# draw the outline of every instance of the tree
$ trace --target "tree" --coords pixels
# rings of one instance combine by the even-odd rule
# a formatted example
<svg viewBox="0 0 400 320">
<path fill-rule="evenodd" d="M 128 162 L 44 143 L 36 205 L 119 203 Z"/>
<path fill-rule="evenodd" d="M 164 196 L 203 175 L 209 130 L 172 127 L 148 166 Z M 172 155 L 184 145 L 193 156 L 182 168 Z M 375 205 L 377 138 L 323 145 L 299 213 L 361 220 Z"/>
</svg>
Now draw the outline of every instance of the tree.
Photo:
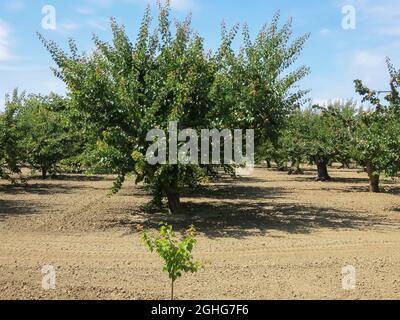
<svg viewBox="0 0 400 320">
<path fill-rule="evenodd" d="M 293 67 L 310 34 L 306 34 L 291 41 L 292 31 L 292 22 L 290 18 L 280 29 L 279 24 L 280 16 L 278 12 L 273 18 L 272 23 L 262 28 L 253 42 L 246 24 L 243 28 L 243 45 L 237 55 L 232 47 L 232 43 L 235 39 L 239 29 L 237 25 L 228 32 L 224 24 L 222 28 L 222 43 L 215 58 L 218 69 L 211 94 L 215 105 L 212 117 L 214 126 L 218 128 L 250 128 L 255 130 L 256 156 L 261 157 L 270 146 L 275 144 L 281 132 L 286 127 L 289 115 L 306 102 L 305 97 L 308 91 L 296 89 L 297 83 L 309 73 L 309 68 L 305 66 Z"/>
<path fill-rule="evenodd" d="M 290 161 L 293 168 L 295 166 L 297 171 L 300 171 L 300 166 L 304 159 L 309 158 L 308 150 L 307 147 L 310 142 L 306 140 L 307 138 L 307 134 L 309 129 L 307 125 L 308 123 L 306 120 L 307 118 L 304 112 L 300 110 L 295 111 L 289 119 L 289 124 L 282 133 L 280 137 L 277 149 L 276 156 L 279 160 L 277 161 L 280 165 L 281 168 L 286 170 L 288 161 Z"/>
<path fill-rule="evenodd" d="M 391 80 L 390 83 L 391 92 L 385 97 L 386 105 L 378 96 L 378 92 L 371 90 L 362 84 L 362 80 L 355 80 L 356 92 L 360 94 L 363 98 L 363 102 L 369 102 L 373 107 L 369 110 L 361 114 L 355 135 L 355 144 L 356 158 L 359 163 L 365 167 L 369 177 L 370 185 L 370 191 L 375 193 L 380 192 L 380 177 L 383 173 L 391 177 L 395 176 L 400 170 L 400 122 L 399 118 L 400 114 L 400 100 L 399 95 L 400 75 L 400 71 L 395 70 L 388 58 L 387 63 Z"/>
<path fill-rule="evenodd" d="M 23 153 L 23 157 L 26 162 L 30 164 L 32 168 L 40 170 L 43 179 L 46 179 L 48 172 L 55 172 L 57 164 L 63 159 L 65 159 L 77 152 L 76 145 L 80 138 L 73 130 L 66 111 L 68 101 L 66 99 L 54 94 L 47 96 L 31 95 L 20 101 L 19 111 L 17 117 L 17 127 L 21 137 L 19 143 L 20 149 Z"/>
<path fill-rule="evenodd" d="M 221 48 L 214 55 L 204 49 L 202 38 L 192 30 L 190 18 L 176 24 L 175 29 L 171 28 L 169 5 L 161 6 L 156 28 L 152 32 L 150 10 L 146 10 L 136 43 L 131 43 L 123 27 L 112 20 L 111 24 L 113 35 L 112 44 L 105 43 L 94 36 L 95 49 L 91 55 L 79 54 L 75 42 L 70 40 L 70 53 L 66 53 L 55 43 L 40 37 L 58 66 L 54 73 L 67 84 L 74 105 L 87 116 L 88 122 L 92 123 L 104 149 L 112 150 L 115 157 L 112 163 L 119 176 L 114 187 L 114 192 L 120 188 L 127 174 L 133 172 L 136 176 L 136 183 L 144 182 L 154 194 L 153 203 L 159 206 L 163 198 L 167 198 L 170 211 L 175 214 L 181 212 L 180 193 L 183 187 L 194 187 L 206 181 L 211 167 L 194 164 L 149 164 L 145 156 L 150 144 L 146 139 L 147 133 L 153 129 L 168 131 L 170 121 L 178 121 L 178 130 L 190 128 L 198 132 L 202 129 L 211 128 L 256 129 L 256 141 L 263 141 L 273 136 L 280 127 L 288 111 L 306 94 L 302 91 L 292 92 L 293 87 L 309 70 L 303 67 L 291 73 L 283 75 L 296 59 L 307 37 L 302 37 L 290 44 L 291 26 L 288 22 L 280 31 L 277 15 L 270 28 L 263 28 L 253 45 L 250 41 L 248 33 L 245 28 L 245 49 L 236 55 L 232 47 L 232 42 L 236 35 L 238 26 L 228 33 L 224 28 Z M 224 166 L 228 171 L 230 166 Z"/>
<path fill-rule="evenodd" d="M 296 165 L 298 170 L 302 161 L 307 160 L 311 160 L 317 167 L 318 175 L 316 181 L 330 181 L 331 179 L 328 170 L 328 164 L 333 161 L 337 160 L 349 162 L 351 158 L 352 146 L 352 138 L 355 122 L 356 106 L 351 100 L 344 103 L 339 102 L 331 103 L 325 107 L 315 106 L 307 108 L 304 110 L 299 110 L 292 115 L 288 127 L 283 133 L 280 140 L 281 154 L 286 155 L 288 161 L 292 161 L 292 166 Z"/>
<path fill-rule="evenodd" d="M 160 235 L 157 239 L 150 236 L 144 231 L 142 235 L 142 241 L 152 253 L 156 252 L 164 261 L 163 271 L 168 273 L 168 275 L 171 281 L 171 300 L 174 300 L 174 285 L 176 280 L 182 276 L 182 272 L 188 272 L 195 273 L 202 267 L 202 263 L 193 259 L 192 251 L 197 241 L 194 239 L 196 231 L 193 225 L 186 232 L 183 240 L 179 242 L 176 238 L 175 234 L 172 229 L 172 226 L 165 224 L 161 224 Z"/>
<path fill-rule="evenodd" d="M 15 182 L 13 174 L 21 174 L 20 163 L 20 151 L 18 147 L 19 139 L 19 133 L 17 129 L 17 119 L 16 119 L 20 102 L 24 99 L 25 93 L 19 94 L 17 89 L 15 89 L 11 96 L 7 95 L 5 103 L 5 111 L 2 115 L 0 112 L 0 179 L 6 179 Z"/>
</svg>

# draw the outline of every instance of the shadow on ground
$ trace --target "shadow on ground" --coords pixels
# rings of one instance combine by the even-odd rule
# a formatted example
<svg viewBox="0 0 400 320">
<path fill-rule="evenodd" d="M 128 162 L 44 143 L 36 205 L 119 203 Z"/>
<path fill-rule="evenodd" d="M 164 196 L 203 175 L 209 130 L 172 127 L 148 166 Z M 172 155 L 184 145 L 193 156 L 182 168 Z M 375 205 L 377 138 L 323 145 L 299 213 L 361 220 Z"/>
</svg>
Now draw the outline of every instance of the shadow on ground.
<svg viewBox="0 0 400 320">
<path fill-rule="evenodd" d="M 385 183 L 385 185 L 383 186 L 381 186 L 381 194 L 385 194 L 400 195 L 400 187 L 393 187 L 392 188 L 391 183 Z M 370 193 L 370 189 L 369 188 L 368 183 L 364 186 L 354 186 L 341 191 L 347 193 Z"/>
<path fill-rule="evenodd" d="M 57 184 L 52 184 L 47 181 L 39 183 L 17 184 L 13 185 L 13 184 L 0 185 L 0 193 L 13 195 L 22 194 L 50 195 L 71 193 L 75 190 L 81 188 L 77 185 Z"/>
<path fill-rule="evenodd" d="M 55 183 L 53 179 L 43 180 L 36 179 L 31 178 L 26 184 L 11 184 L 10 182 L 2 180 L 0 182 L 0 195 L 7 195 L 9 199 L 12 196 L 21 196 L 25 198 L 25 194 L 30 200 L 4 199 L 0 199 L 0 221 L 4 221 L 7 217 L 37 213 L 40 213 L 41 208 L 36 201 L 32 200 L 29 196 L 34 196 L 45 197 L 49 196 L 56 197 L 59 195 L 71 194 L 71 196 L 79 190 L 100 189 L 100 188 L 93 186 L 80 186 L 78 182 L 91 181 L 95 182 L 100 181 L 107 181 L 112 178 L 108 177 L 95 176 L 91 177 L 76 175 L 72 175 L 70 176 L 59 176 Z M 109 190 L 106 186 L 102 188 L 105 195 Z M 110 189 L 112 184 L 110 182 Z"/>
<path fill-rule="evenodd" d="M 274 199 L 283 198 L 287 192 L 282 188 L 275 187 L 271 188 L 253 186 L 241 185 L 237 185 L 232 184 L 228 185 L 219 185 L 199 188 L 194 191 L 189 192 L 185 192 L 181 195 L 183 199 L 188 198 L 195 199 L 204 198 L 202 199 L 227 200 L 241 200 L 245 199 L 252 200 L 258 200 L 262 201 L 266 199 Z M 248 181 L 240 179 L 241 182 Z"/>
<path fill-rule="evenodd" d="M 112 185 L 113 177 L 109 176 L 96 176 L 74 175 L 59 175 L 59 176 L 47 179 L 48 180 L 42 180 L 38 177 L 34 176 L 30 177 L 27 183 L 13 184 L 7 182 L 0 185 L 0 193 L 9 194 L 25 194 L 48 195 L 55 195 L 75 192 L 80 189 L 99 189 L 99 188 L 94 185 L 90 187 L 88 186 L 82 186 L 78 183 L 85 182 L 97 182 L 106 181 L 110 182 L 110 189 Z M 107 193 L 107 187 L 100 189 L 104 189 Z"/>
<path fill-rule="evenodd" d="M 331 176 L 332 180 L 331 181 L 327 181 L 324 183 L 331 184 L 339 183 L 350 184 L 364 184 L 368 185 L 368 178 L 352 178 L 336 177 L 332 175 Z M 314 179 L 317 177 L 315 175 L 313 176 L 297 176 L 294 180 L 294 181 L 299 182 L 313 182 L 320 183 Z"/>
<path fill-rule="evenodd" d="M 28 177 L 28 184 L 30 180 L 31 181 L 38 181 L 47 182 L 51 181 L 55 182 L 60 181 L 83 182 L 91 182 L 110 181 L 114 181 L 115 179 L 116 178 L 110 175 L 95 175 L 73 174 L 58 174 L 56 175 L 50 175 L 46 178 L 48 179 L 43 180 L 41 175 L 32 175 Z"/>
<path fill-rule="evenodd" d="M 37 213 L 40 208 L 36 207 L 34 207 L 32 203 L 30 201 L 16 200 L 1 200 L 0 198 L 0 222 L 4 221 L 7 218 L 11 216 L 15 216 L 28 215 L 32 214 Z"/>
<path fill-rule="evenodd" d="M 322 190 L 329 191 L 332 189 L 328 186 L 334 186 L 338 184 L 347 184 L 352 186 L 339 189 L 335 189 L 335 190 L 346 193 L 369 193 L 369 178 L 356 178 L 336 177 L 332 176 L 332 180 L 324 182 L 317 182 L 314 178 L 310 177 L 296 177 L 293 181 L 300 182 L 315 182 L 317 186 L 323 186 L 315 190 Z M 400 194 L 400 187 L 398 187 L 398 182 L 394 180 L 387 180 L 382 181 L 381 193 L 385 193 L 389 194 L 398 195 Z"/>
<path fill-rule="evenodd" d="M 131 225 L 134 232 L 136 223 L 150 229 L 158 229 L 160 222 L 166 222 L 174 225 L 175 229 L 183 231 L 192 223 L 200 233 L 210 238 L 232 237 L 237 239 L 255 235 L 265 235 L 272 230 L 284 231 L 290 233 L 310 233 L 314 230 L 323 228 L 335 230 L 342 229 L 365 229 L 381 224 L 380 220 L 362 213 L 339 210 L 332 208 L 307 205 L 296 203 L 281 203 L 276 200 L 284 197 L 287 192 L 279 188 L 274 188 L 237 185 L 219 185 L 191 194 L 185 194 L 182 200 L 184 214 L 174 216 L 160 213 L 151 214 L 137 211 L 132 214 L 132 220 L 120 221 L 118 222 L 127 225 Z"/>
</svg>

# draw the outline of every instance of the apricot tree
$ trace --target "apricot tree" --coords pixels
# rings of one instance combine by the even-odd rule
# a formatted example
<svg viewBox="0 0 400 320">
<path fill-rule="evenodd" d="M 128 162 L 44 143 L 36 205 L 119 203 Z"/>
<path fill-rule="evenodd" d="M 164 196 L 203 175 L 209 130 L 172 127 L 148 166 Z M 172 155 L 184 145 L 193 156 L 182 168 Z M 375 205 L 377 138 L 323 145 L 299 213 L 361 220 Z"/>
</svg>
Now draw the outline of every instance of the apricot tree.
<svg viewBox="0 0 400 320">
<path fill-rule="evenodd" d="M 178 122 L 178 130 L 189 128 L 198 132 L 202 129 L 256 129 L 256 143 L 271 139 L 281 127 L 290 110 L 300 104 L 306 92 L 295 89 L 296 83 L 307 74 L 308 68 L 302 67 L 286 72 L 296 60 L 303 47 L 308 35 L 291 41 L 292 30 L 290 21 L 279 29 L 279 15 L 276 15 L 271 25 L 262 29 L 253 43 L 248 32 L 244 27 L 244 47 L 238 54 L 233 48 L 233 42 L 239 29 L 236 25 L 230 32 L 223 28 L 221 45 L 215 54 L 204 49 L 204 39 L 192 30 L 190 18 L 171 26 L 169 5 L 161 6 L 156 27 L 152 28 L 149 7 L 145 13 L 136 42 L 132 43 L 126 34 L 124 27 L 111 20 L 113 39 L 111 44 L 94 37 L 95 48 L 91 54 L 80 54 L 73 39 L 69 42 L 70 53 L 66 53 L 55 43 L 41 38 L 57 65 L 55 74 L 66 83 L 75 107 L 85 115 L 96 131 L 100 145 L 113 151 L 114 158 L 111 162 L 119 176 L 114 187 L 115 192 L 120 188 L 127 174 L 132 173 L 136 176 L 136 183 L 144 182 L 154 194 L 153 203 L 160 205 L 163 198 L 167 198 L 171 213 L 181 213 L 180 196 L 182 188 L 195 186 L 206 181 L 211 171 L 210 167 L 196 164 L 149 164 L 145 156 L 150 144 L 146 138 L 149 131 L 156 129 L 166 132 L 171 121 Z"/>
<path fill-rule="evenodd" d="M 386 103 L 380 99 L 377 92 L 366 87 L 361 80 L 355 80 L 356 91 L 363 97 L 363 102 L 368 102 L 373 106 L 367 111 L 362 113 L 356 132 L 355 139 L 355 148 L 357 161 L 366 168 L 370 182 L 370 192 L 380 192 L 380 177 L 383 173 L 391 177 L 396 176 L 400 169 L 400 99 L 399 95 L 400 77 L 400 71 L 395 70 L 389 59 L 387 61 L 390 77 L 390 91 L 385 98 Z"/>
</svg>

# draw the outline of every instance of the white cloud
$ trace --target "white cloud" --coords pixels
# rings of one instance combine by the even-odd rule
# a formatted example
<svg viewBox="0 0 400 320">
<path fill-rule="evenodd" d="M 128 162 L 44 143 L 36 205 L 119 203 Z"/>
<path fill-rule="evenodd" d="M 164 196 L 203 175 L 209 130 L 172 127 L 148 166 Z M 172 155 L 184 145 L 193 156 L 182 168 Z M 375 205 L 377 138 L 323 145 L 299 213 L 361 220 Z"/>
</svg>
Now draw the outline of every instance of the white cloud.
<svg viewBox="0 0 400 320">
<path fill-rule="evenodd" d="M 104 30 L 103 31 L 108 29 L 109 20 L 104 18 L 98 18 L 96 19 L 90 19 L 86 21 L 86 23 L 89 27 L 100 30 Z"/>
<path fill-rule="evenodd" d="M 378 68 L 382 66 L 383 63 L 384 65 L 385 60 L 385 56 L 371 51 L 363 50 L 365 51 L 357 51 L 354 56 L 353 61 L 354 65 L 361 68 L 365 68 L 367 69 L 374 68 Z"/>
<path fill-rule="evenodd" d="M 63 30 L 76 30 L 80 28 L 81 26 L 77 23 L 73 21 L 68 21 L 64 22 L 60 24 L 60 28 Z"/>
<path fill-rule="evenodd" d="M 95 5 L 102 6 L 103 6 L 103 7 L 112 5 L 114 2 L 114 0 L 86 0 L 86 1 Z"/>
<path fill-rule="evenodd" d="M 353 78 L 356 79 L 361 79 L 366 85 L 371 87 L 371 89 L 380 90 L 388 86 L 389 81 L 389 77 L 386 62 L 386 53 L 384 49 L 376 49 L 374 50 L 360 50 L 355 52 L 350 65 L 348 72 L 354 75 Z"/>
<path fill-rule="evenodd" d="M 373 34 L 381 36 L 400 36 L 400 8 L 398 0 L 380 0 L 379 2 L 375 0 L 342 0 L 339 5 L 352 5 L 355 7 L 357 16 L 357 28 L 362 28 Z"/>
<path fill-rule="evenodd" d="M 94 14 L 95 10 L 93 8 L 85 6 L 86 7 L 80 7 L 75 10 L 80 14 L 85 15 L 90 15 Z"/>
<path fill-rule="evenodd" d="M 384 26 L 377 28 L 377 31 L 378 35 L 383 36 L 393 36 L 397 37 L 400 36 L 400 23 L 396 24 L 398 25 Z"/>
<path fill-rule="evenodd" d="M 198 4 L 193 0 L 171 0 L 171 7 L 173 10 L 180 11 L 194 10 L 198 8 Z"/>
<path fill-rule="evenodd" d="M 398 0 L 338 0 L 338 6 L 349 5 L 353 5 L 356 10 L 357 25 L 356 26 L 358 33 L 354 33 L 354 42 L 347 42 L 342 53 L 337 53 L 341 62 L 341 79 L 338 79 L 337 85 L 343 87 L 343 91 L 347 90 L 344 85 L 351 86 L 354 79 L 361 79 L 369 88 L 377 90 L 389 90 L 389 76 L 386 64 L 386 57 L 390 57 L 393 61 L 395 67 L 400 68 L 400 61 L 398 57 L 398 52 L 400 49 L 400 41 L 396 37 L 400 37 L 400 8 Z"/>
<path fill-rule="evenodd" d="M 320 30 L 320 34 L 323 36 L 327 36 L 327 35 L 331 34 L 331 30 L 326 28 L 324 28 Z"/>
<path fill-rule="evenodd" d="M 168 0 L 170 1 L 171 9 L 177 11 L 188 11 L 195 10 L 199 8 L 199 4 L 194 0 Z M 106 7 L 110 6 L 117 2 L 116 0 L 86 0 L 87 2 L 97 6 Z M 149 4 L 153 5 L 157 4 L 157 0 L 124 0 L 125 2 L 135 4 Z M 161 2 L 165 1 L 167 0 L 161 0 Z"/>
<path fill-rule="evenodd" d="M 7 23 L 2 20 L 0 20 L 0 61 L 8 60 L 13 57 L 10 51 L 11 42 L 11 38 L 10 36 L 11 30 Z"/>
</svg>

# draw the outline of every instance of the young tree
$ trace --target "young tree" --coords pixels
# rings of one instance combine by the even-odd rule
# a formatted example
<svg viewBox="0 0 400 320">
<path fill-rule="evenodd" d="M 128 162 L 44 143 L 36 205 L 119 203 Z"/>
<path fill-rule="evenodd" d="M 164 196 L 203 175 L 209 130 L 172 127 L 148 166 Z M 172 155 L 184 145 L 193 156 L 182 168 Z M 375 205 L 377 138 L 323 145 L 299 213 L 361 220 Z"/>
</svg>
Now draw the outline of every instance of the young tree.
<svg viewBox="0 0 400 320">
<path fill-rule="evenodd" d="M 186 232 L 183 241 L 178 241 L 174 232 L 173 231 L 172 226 L 165 224 L 161 224 L 160 233 L 159 237 L 153 238 L 145 232 L 142 233 L 142 240 L 151 253 L 156 252 L 164 261 L 163 271 L 168 273 L 168 275 L 171 281 L 171 300 L 174 300 L 174 283 L 181 277 L 183 272 L 189 273 L 187 272 L 195 273 L 201 269 L 203 265 L 200 261 L 194 261 L 192 252 L 197 242 L 195 236 L 196 231 L 193 225 Z"/>
<path fill-rule="evenodd" d="M 307 36 L 301 38 L 290 45 L 291 26 L 289 22 L 279 31 L 277 16 L 269 29 L 264 29 L 252 45 L 245 30 L 245 49 L 237 56 L 232 48 L 232 42 L 237 32 L 237 27 L 229 33 L 223 32 L 223 42 L 216 55 L 206 52 L 203 46 L 203 39 L 191 29 L 190 17 L 171 29 L 169 4 L 160 7 L 158 23 L 153 33 L 151 29 L 150 8 L 145 13 L 136 43 L 131 43 L 124 29 L 112 20 L 113 41 L 111 45 L 94 37 L 95 49 L 91 55 L 79 54 L 74 41 L 70 41 L 70 54 L 65 53 L 56 43 L 41 38 L 58 66 L 55 72 L 68 86 L 74 105 L 87 116 L 88 122 L 93 123 L 102 146 L 111 149 L 118 160 L 112 162 L 119 177 L 115 184 L 115 192 L 121 187 L 127 173 L 134 172 L 138 183 L 143 181 L 153 192 L 155 203 L 159 206 L 163 197 L 167 197 L 171 213 L 180 213 L 180 190 L 184 187 L 193 187 L 207 180 L 211 167 L 185 163 L 149 165 L 144 156 L 150 145 L 146 138 L 148 132 L 153 129 L 168 131 L 170 121 L 178 121 L 178 129 L 190 128 L 197 131 L 208 128 L 256 129 L 257 141 L 263 141 L 278 130 L 287 112 L 305 95 L 303 91 L 292 91 L 293 87 L 307 72 L 306 67 L 284 75 L 285 71 L 296 59 Z"/>
<path fill-rule="evenodd" d="M 370 110 L 361 114 L 360 119 L 355 135 L 355 144 L 356 158 L 361 165 L 365 166 L 370 182 L 370 191 L 375 193 L 380 192 L 380 177 L 383 173 L 391 177 L 395 176 L 400 170 L 400 100 L 399 96 L 400 76 L 400 71 L 395 70 L 388 58 L 387 63 L 391 79 L 390 84 L 391 91 L 385 98 L 386 104 L 378 97 L 378 93 L 364 86 L 361 80 L 355 80 L 356 91 L 363 97 L 363 102 L 369 102 L 374 106 Z"/>
</svg>

